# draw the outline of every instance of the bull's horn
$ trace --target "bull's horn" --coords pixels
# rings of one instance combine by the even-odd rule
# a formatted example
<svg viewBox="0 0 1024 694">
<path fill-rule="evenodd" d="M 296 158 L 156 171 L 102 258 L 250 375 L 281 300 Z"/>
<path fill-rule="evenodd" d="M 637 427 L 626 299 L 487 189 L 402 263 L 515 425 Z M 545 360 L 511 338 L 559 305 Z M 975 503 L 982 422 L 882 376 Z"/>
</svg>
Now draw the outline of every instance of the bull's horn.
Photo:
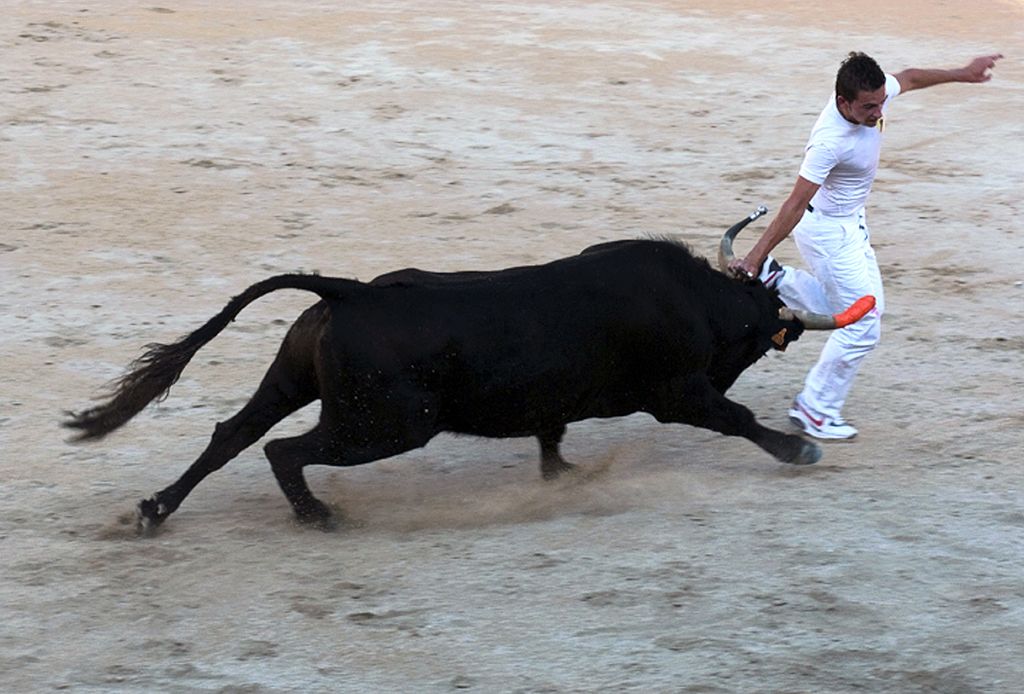
<svg viewBox="0 0 1024 694">
<path fill-rule="evenodd" d="M 720 269 L 726 274 L 730 274 L 729 267 L 729 263 L 735 258 L 732 246 L 733 242 L 738 233 L 750 223 L 768 212 L 766 205 L 760 205 L 755 211 L 729 228 L 723 236 L 720 242 L 718 254 L 718 261 Z"/>
<path fill-rule="evenodd" d="M 841 313 L 833 315 L 820 314 L 787 307 L 782 307 L 779 311 L 780 318 L 784 320 L 799 320 L 806 330 L 830 330 L 839 329 L 858 321 L 875 307 L 876 301 L 875 296 L 867 295 L 855 301 L 851 306 Z"/>
</svg>

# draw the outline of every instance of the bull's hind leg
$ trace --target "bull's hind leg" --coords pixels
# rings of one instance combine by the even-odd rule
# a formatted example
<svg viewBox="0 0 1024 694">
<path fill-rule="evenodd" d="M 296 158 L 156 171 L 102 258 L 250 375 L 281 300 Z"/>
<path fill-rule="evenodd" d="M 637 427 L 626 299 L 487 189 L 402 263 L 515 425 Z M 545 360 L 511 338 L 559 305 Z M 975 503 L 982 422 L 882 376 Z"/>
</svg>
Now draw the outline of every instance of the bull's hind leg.
<svg viewBox="0 0 1024 694">
<path fill-rule="evenodd" d="M 321 411 L 321 422 L 310 431 L 300 436 L 270 441 L 264 449 L 273 471 L 299 522 L 329 530 L 332 526 L 330 509 L 312 494 L 304 477 L 303 468 L 308 465 L 357 466 L 386 458 L 425 445 L 436 432 L 431 421 L 395 418 L 380 410 L 375 411 L 378 418 L 361 418 L 348 413 L 343 417 L 332 411 L 328 402 Z M 406 408 L 402 414 L 407 414 L 410 410 Z"/>
<path fill-rule="evenodd" d="M 562 473 L 572 471 L 576 466 L 564 460 L 559 451 L 559 445 L 566 430 L 564 425 L 557 429 L 539 434 L 538 438 L 540 446 L 540 468 L 543 479 L 550 480 L 558 478 Z"/>
<path fill-rule="evenodd" d="M 220 468 L 261 437 L 282 419 L 316 399 L 315 389 L 309 384 L 300 389 L 294 381 L 281 375 L 279 364 L 275 363 L 268 372 L 257 391 L 243 409 L 227 421 L 218 424 L 206 449 L 176 482 L 139 503 L 137 507 L 137 519 L 139 531 L 144 534 L 152 532 L 172 513 L 176 510 L 189 493 L 207 476 Z"/>
<path fill-rule="evenodd" d="M 728 399 L 712 386 L 709 380 L 703 375 L 696 375 L 670 381 L 656 402 L 648 409 L 661 422 L 679 422 L 716 431 L 729 436 L 741 436 L 751 441 L 783 462 L 801 465 L 812 464 L 820 460 L 821 450 L 817 445 L 802 438 L 767 428 L 758 423 L 749 409 Z"/>
<path fill-rule="evenodd" d="M 330 464 L 330 459 L 325 457 L 327 450 L 327 443 L 320 426 L 318 426 L 301 436 L 271 441 L 263 447 L 274 474 L 284 494 L 290 503 L 299 522 L 324 528 L 328 528 L 330 524 L 331 512 L 328 507 L 314 496 L 307 485 L 303 472 L 305 466 L 311 464 Z"/>
</svg>

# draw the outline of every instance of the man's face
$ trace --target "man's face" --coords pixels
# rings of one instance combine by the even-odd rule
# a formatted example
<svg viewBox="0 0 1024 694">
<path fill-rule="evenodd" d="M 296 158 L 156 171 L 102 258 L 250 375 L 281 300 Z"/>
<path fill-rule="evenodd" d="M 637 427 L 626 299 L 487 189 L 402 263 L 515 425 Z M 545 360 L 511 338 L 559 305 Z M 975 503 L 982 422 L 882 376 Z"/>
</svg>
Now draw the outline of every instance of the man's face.
<svg viewBox="0 0 1024 694">
<path fill-rule="evenodd" d="M 850 122 L 869 127 L 875 127 L 882 116 L 882 106 L 885 100 L 885 90 L 884 86 L 877 90 L 871 91 L 860 91 L 854 101 L 848 101 L 841 96 L 837 96 L 837 103 L 841 114 Z"/>
</svg>

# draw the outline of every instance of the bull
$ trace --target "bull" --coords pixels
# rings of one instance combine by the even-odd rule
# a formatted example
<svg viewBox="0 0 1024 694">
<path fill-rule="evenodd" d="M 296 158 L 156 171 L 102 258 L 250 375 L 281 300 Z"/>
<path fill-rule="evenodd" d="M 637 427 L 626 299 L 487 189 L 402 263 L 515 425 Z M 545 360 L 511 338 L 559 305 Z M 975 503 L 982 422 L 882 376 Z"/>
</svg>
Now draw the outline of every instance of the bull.
<svg viewBox="0 0 1024 694">
<path fill-rule="evenodd" d="M 144 534 L 154 531 L 206 476 L 219 469 L 288 416 L 319 398 L 322 407 L 317 425 L 300 436 L 272 440 L 263 447 L 273 472 L 300 523 L 328 527 L 332 511 L 311 493 L 302 470 L 307 465 L 359 466 L 423 446 L 441 431 L 485 437 L 537 437 L 542 477 L 550 480 L 575 467 L 562 458 L 559 446 L 568 424 L 590 418 L 612 418 L 643 410 L 662 422 L 682 423 L 748 439 L 782 462 L 803 465 L 816 463 L 822 454 L 816 443 L 760 425 L 750 410 L 724 396 L 741 373 L 772 349 L 784 349 L 807 329 L 832 329 L 849 320 L 792 310 L 756 280 L 740 281 L 716 270 L 678 241 L 649 239 L 616 241 L 593 246 L 576 255 L 544 264 L 481 272 L 434 273 L 410 269 L 385 274 L 370 282 L 300 274 L 281 274 L 253 284 L 201 327 L 174 344 L 152 344 L 114 384 L 104 403 L 69 415 L 63 424 L 79 431 L 75 440 L 99 439 L 123 425 L 155 399 L 164 398 L 191 359 L 252 302 L 279 289 L 296 289 L 316 293 L 321 299 L 296 318 L 251 400 L 235 415 L 216 425 L 208 446 L 177 481 L 137 504 L 138 530 Z M 763 207 L 728 230 L 722 240 L 719 262 L 725 270 L 736 233 L 765 211 Z"/>
</svg>

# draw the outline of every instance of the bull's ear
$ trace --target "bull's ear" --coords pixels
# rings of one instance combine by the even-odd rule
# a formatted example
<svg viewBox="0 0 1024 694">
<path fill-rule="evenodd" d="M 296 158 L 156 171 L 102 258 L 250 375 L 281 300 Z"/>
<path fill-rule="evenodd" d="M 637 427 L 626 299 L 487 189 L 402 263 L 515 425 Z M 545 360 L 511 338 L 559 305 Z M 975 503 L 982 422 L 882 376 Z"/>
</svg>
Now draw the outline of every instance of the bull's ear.
<svg viewBox="0 0 1024 694">
<path fill-rule="evenodd" d="M 786 337 L 788 329 L 784 327 L 771 337 L 772 342 L 776 345 L 776 349 L 780 351 L 785 351 L 787 346 Z"/>
</svg>

